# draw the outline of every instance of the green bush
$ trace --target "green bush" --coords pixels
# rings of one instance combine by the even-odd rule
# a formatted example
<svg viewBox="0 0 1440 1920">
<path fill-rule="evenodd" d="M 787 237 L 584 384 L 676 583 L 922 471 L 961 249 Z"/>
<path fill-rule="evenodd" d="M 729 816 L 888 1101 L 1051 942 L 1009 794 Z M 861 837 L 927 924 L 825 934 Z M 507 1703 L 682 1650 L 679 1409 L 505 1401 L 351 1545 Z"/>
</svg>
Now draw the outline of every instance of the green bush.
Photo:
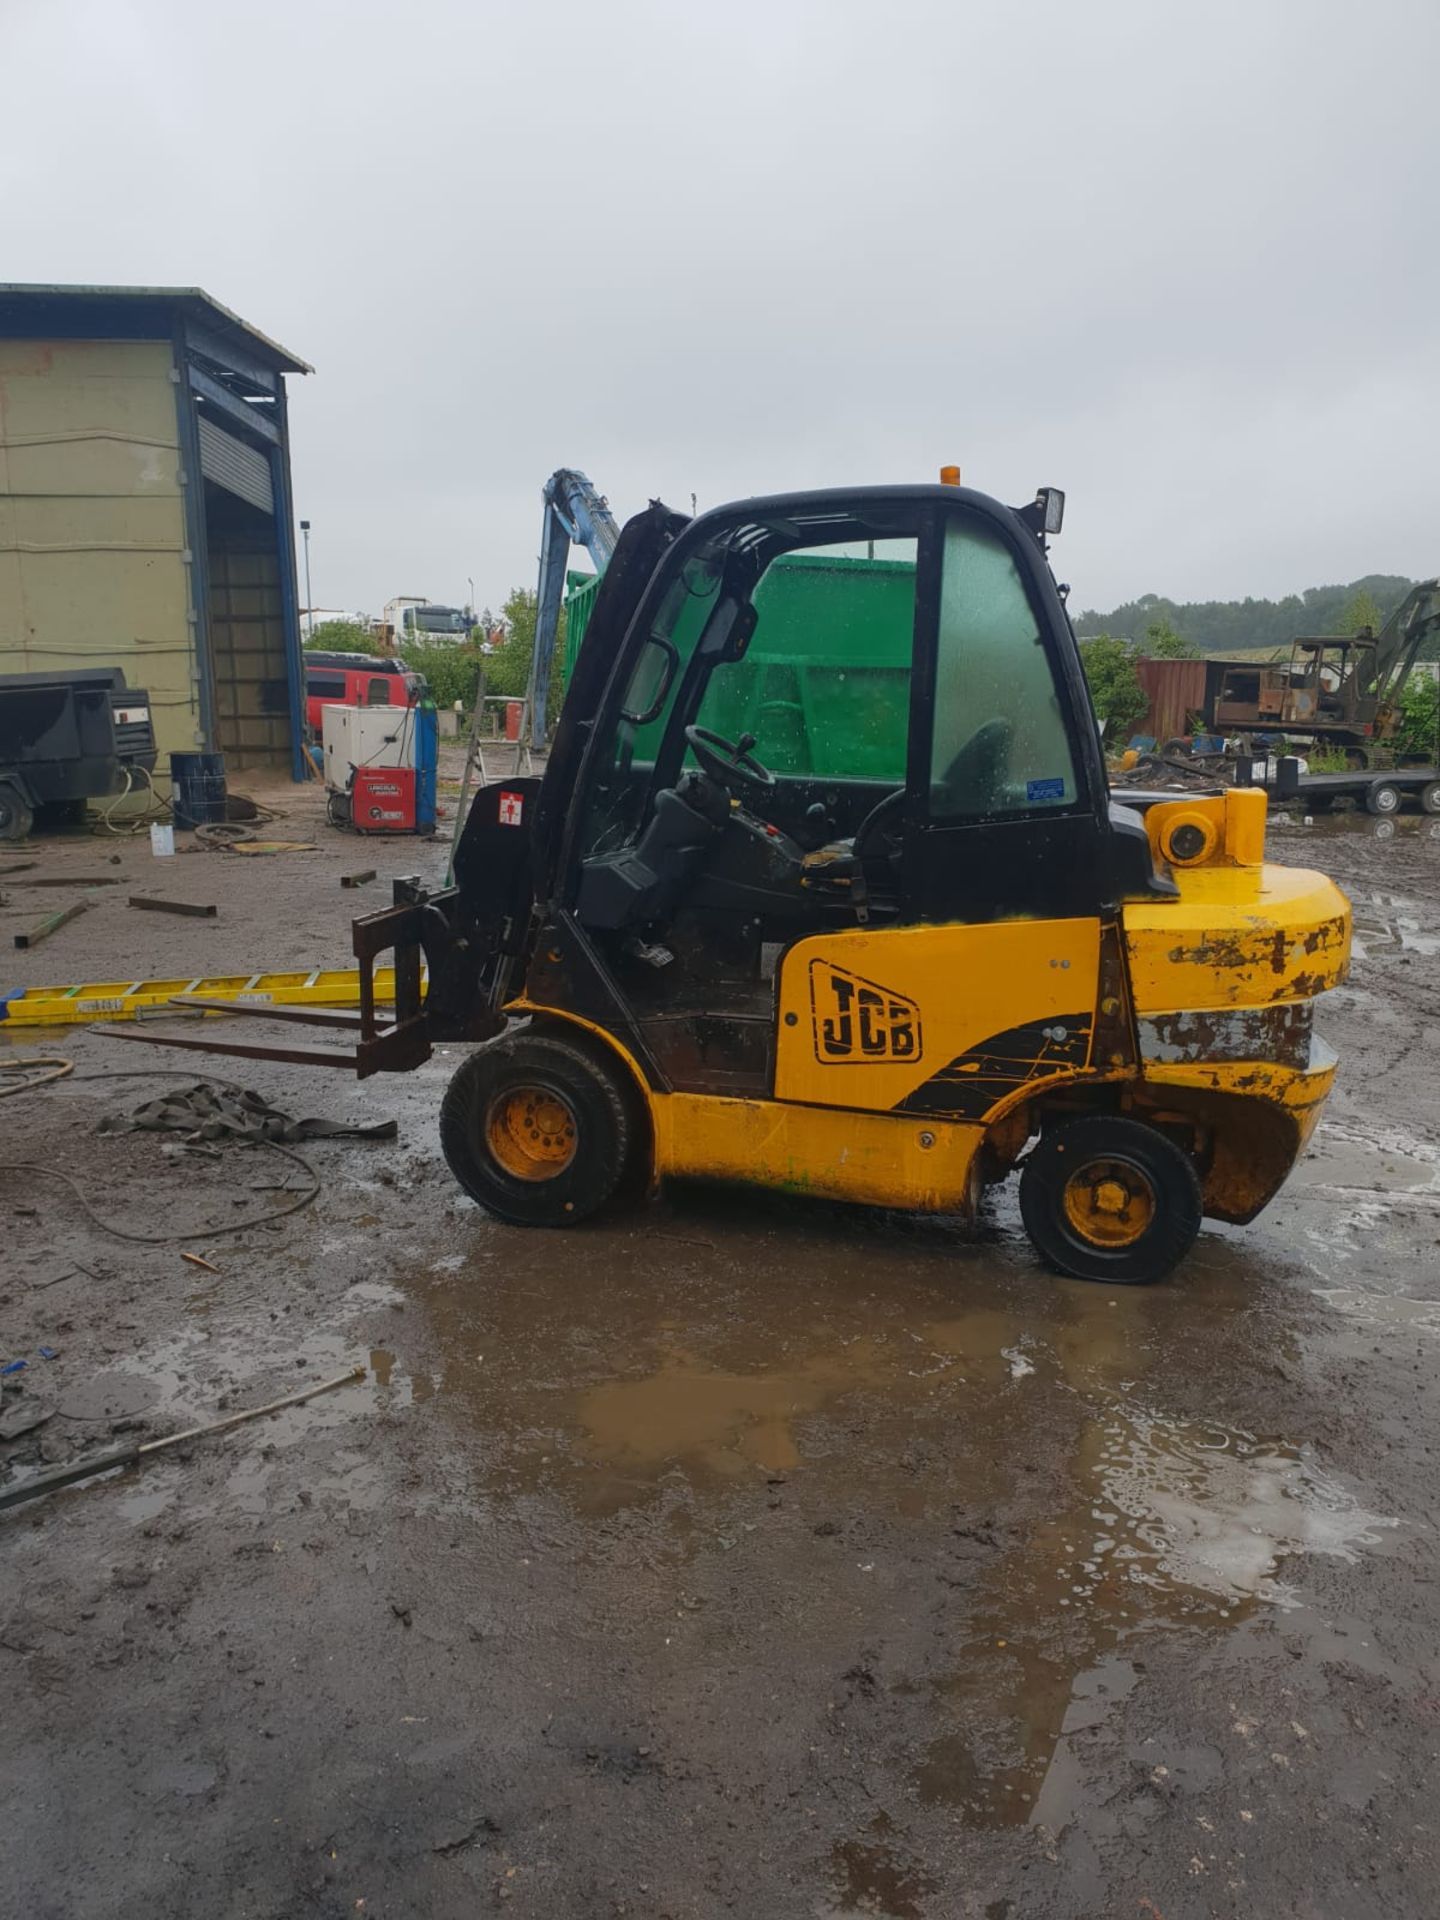
<svg viewBox="0 0 1440 1920">
<path fill-rule="evenodd" d="M 402 647 L 399 656 L 407 668 L 423 675 L 436 706 L 451 708 L 458 699 L 467 711 L 473 708 L 482 658 L 477 648 L 419 644 Z M 487 691 L 493 691 L 487 676 Z"/>
<path fill-rule="evenodd" d="M 489 658 L 487 692 L 514 698 L 523 697 L 527 692 L 534 648 L 538 609 L 537 593 L 532 589 L 514 589 L 504 602 L 505 640 Z M 552 722 L 559 706 L 560 690 L 558 663 L 564 658 L 566 615 L 563 606 L 560 615 L 553 659 L 549 709 Z"/>
<path fill-rule="evenodd" d="M 1107 748 L 1113 750 L 1124 747 L 1139 720 L 1148 712 L 1148 699 L 1141 684 L 1129 649 L 1124 641 L 1102 634 L 1080 642 L 1080 653 L 1098 719 L 1104 723 Z"/>
<path fill-rule="evenodd" d="M 1397 751 L 1430 759 L 1437 756 L 1437 728 L 1440 724 L 1440 683 L 1428 674 L 1415 674 L 1408 682 L 1401 696 L 1399 725 L 1394 743 Z"/>
<path fill-rule="evenodd" d="M 1173 626 L 1167 618 L 1162 618 L 1147 625 L 1142 653 L 1146 657 L 1156 659 L 1189 659 L 1198 657 L 1196 649 Z"/>
<path fill-rule="evenodd" d="M 337 618 L 317 623 L 311 632 L 303 636 L 303 647 L 307 649 L 364 654 L 374 654 L 379 650 L 377 636 L 358 622 Z"/>
</svg>

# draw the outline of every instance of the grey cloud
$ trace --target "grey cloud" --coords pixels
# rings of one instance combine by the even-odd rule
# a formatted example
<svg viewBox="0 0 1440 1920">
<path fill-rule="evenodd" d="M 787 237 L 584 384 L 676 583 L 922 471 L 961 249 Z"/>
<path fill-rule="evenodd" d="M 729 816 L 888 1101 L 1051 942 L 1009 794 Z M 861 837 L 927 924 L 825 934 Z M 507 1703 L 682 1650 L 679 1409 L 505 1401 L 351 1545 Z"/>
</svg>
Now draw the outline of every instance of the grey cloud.
<svg viewBox="0 0 1440 1920">
<path fill-rule="evenodd" d="M 795 0 L 699 5 L 293 4 L 203 10 L 165 0 L 5 0 L 7 115 L 0 137 L 0 222 L 10 279 L 198 283 L 316 365 L 293 400 L 297 504 L 313 522 L 317 600 L 373 609 L 396 591 L 498 599 L 533 575 L 540 481 L 559 463 L 584 465 L 623 516 L 656 492 L 681 505 L 804 484 L 924 477 L 956 458 L 973 484 L 1018 499 L 1043 480 L 1068 488 L 1071 517 L 1056 560 L 1083 605 L 1155 588 L 1183 596 L 1277 592 L 1364 572 L 1436 569 L 1439 268 L 1433 243 L 1439 147 L 1431 96 L 1440 14 L 1431 4 L 1026 5 Z"/>
</svg>

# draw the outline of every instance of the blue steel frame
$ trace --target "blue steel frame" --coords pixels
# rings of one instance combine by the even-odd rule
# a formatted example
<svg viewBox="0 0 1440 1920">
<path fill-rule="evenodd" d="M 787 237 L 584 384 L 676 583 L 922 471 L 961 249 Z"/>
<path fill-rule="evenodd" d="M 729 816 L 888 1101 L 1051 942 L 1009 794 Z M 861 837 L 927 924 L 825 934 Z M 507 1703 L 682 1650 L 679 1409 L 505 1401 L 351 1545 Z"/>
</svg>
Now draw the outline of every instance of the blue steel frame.
<svg viewBox="0 0 1440 1920">
<path fill-rule="evenodd" d="M 304 749 L 305 698 L 294 540 L 293 507 L 290 484 L 288 422 L 285 385 L 280 370 L 264 366 L 253 352 L 241 351 L 203 325 L 188 319 L 182 322 L 181 409 L 188 419 L 181 432 L 194 441 L 197 483 L 199 479 L 197 398 L 222 419 L 227 430 L 248 441 L 266 458 L 270 471 L 290 721 L 292 779 L 299 783 L 307 778 Z M 235 375 L 270 400 L 270 407 L 258 406 L 226 387 L 194 359 L 195 355 Z M 206 598 L 199 611 L 207 669 L 211 667 L 208 622 L 208 581 L 204 569 L 192 568 L 192 583 Z M 197 488 L 203 529 L 203 484 Z"/>
</svg>

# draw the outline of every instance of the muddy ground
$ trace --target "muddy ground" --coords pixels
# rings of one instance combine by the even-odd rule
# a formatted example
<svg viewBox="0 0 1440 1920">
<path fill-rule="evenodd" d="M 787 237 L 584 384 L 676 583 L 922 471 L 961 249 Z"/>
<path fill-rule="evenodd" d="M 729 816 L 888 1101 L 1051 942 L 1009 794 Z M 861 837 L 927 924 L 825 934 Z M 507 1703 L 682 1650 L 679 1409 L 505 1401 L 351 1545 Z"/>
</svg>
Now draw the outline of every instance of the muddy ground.
<svg viewBox="0 0 1440 1920">
<path fill-rule="evenodd" d="M 1339 816 L 1312 829 L 1275 822 L 1272 855 L 1332 872 L 1358 902 L 1355 976 L 1323 1012 L 1342 1075 L 1315 1147 L 1280 1200 L 1249 1230 L 1209 1229 L 1172 1283 L 1128 1292 L 1061 1282 L 1037 1269 L 1005 1192 L 980 1228 L 695 1188 L 564 1238 L 506 1229 L 460 1198 L 439 1156 L 435 1115 L 454 1052 L 407 1079 L 353 1082 L 271 1065 L 234 1070 L 289 1112 L 399 1119 L 397 1143 L 313 1142 L 320 1197 L 276 1226 L 229 1230 L 306 1186 L 302 1171 L 263 1147 L 178 1156 L 166 1136 L 95 1130 L 176 1081 L 110 1076 L 191 1063 L 87 1032 L 0 1034 L 0 1053 L 62 1052 L 74 1076 L 0 1105 L 4 1160 L 42 1171 L 0 1172 L 0 1359 L 28 1358 L 3 1405 L 52 1410 L 48 1422 L 0 1448 L 0 1477 L 268 1399 L 362 1361 L 368 1379 L 272 1420 L 0 1517 L 0 1912 L 31 1920 L 157 1920 L 157 1916 L 694 1916 L 1200 1920 L 1387 1920 L 1435 1911 L 1440 1592 L 1435 1570 L 1440 1112 L 1440 822 Z M 266 831 L 315 838 L 316 853 L 152 859 L 147 842 L 46 841 L 44 871 L 124 876 L 41 949 L 15 953 L 10 935 L 70 896 L 12 892 L 0 915 L 6 985 L 346 962 L 348 916 L 381 896 L 339 889 L 341 871 L 438 872 L 441 849 L 341 839 L 316 823 L 313 794 L 283 793 L 291 817 Z M 177 921 L 124 906 L 142 887 L 219 903 L 216 921 Z M 136 1234 L 203 1236 L 152 1246 L 102 1232 L 46 1169 L 70 1173 L 97 1215 Z"/>
</svg>

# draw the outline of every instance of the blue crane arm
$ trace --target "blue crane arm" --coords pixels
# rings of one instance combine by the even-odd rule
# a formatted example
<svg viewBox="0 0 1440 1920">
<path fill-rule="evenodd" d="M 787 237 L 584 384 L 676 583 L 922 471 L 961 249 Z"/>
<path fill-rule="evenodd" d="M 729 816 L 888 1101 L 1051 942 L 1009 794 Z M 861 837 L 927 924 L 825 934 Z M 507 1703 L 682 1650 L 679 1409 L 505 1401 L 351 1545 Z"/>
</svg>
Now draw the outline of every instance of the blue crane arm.
<svg viewBox="0 0 1440 1920">
<path fill-rule="evenodd" d="M 603 572 L 616 546 L 620 532 L 606 501 L 579 470 L 559 469 L 547 481 L 543 489 L 544 509 L 537 600 L 536 638 L 530 673 L 529 700 L 531 746 L 536 748 L 544 746 L 548 700 L 570 544 L 583 545 L 599 573 Z"/>
</svg>

